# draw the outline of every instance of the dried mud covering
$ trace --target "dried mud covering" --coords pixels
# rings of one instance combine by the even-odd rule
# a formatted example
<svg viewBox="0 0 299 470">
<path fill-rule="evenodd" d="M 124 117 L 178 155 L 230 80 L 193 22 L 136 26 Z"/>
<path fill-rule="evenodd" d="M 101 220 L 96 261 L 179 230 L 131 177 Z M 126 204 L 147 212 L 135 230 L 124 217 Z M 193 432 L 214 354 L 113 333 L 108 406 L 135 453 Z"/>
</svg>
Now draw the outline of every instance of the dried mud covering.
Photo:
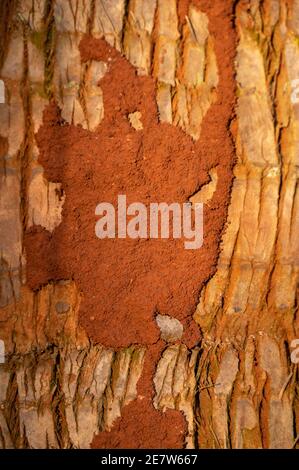
<svg viewBox="0 0 299 470">
<path fill-rule="evenodd" d="M 27 269 L 28 283 L 33 290 L 53 279 L 73 278 L 83 294 L 80 316 L 81 323 L 92 339 L 107 346 L 120 347 L 134 343 L 151 344 L 158 340 L 158 331 L 152 317 L 158 312 L 176 317 L 186 325 L 192 317 L 202 285 L 213 273 L 217 258 L 219 241 L 226 215 L 232 177 L 233 147 L 227 130 L 233 102 L 233 87 L 229 94 L 220 88 L 218 101 L 207 116 L 200 141 L 195 143 L 180 130 L 170 125 L 158 123 L 154 94 L 155 86 L 151 78 L 137 76 L 134 68 L 122 57 L 102 40 L 87 38 L 81 42 L 82 58 L 109 61 L 108 71 L 100 83 L 103 90 L 105 118 L 94 133 L 78 127 L 65 125 L 55 104 L 51 104 L 44 113 L 44 122 L 37 135 L 40 154 L 39 160 L 45 169 L 45 175 L 48 180 L 61 183 L 66 195 L 62 222 L 52 234 L 36 226 L 27 233 L 25 241 L 28 262 Z M 148 206 L 150 202 L 184 202 L 204 184 L 209 182 L 209 170 L 217 167 L 219 186 L 204 213 L 204 247 L 198 250 L 185 250 L 183 240 L 97 240 L 94 231 L 96 219 L 94 213 L 97 204 L 104 201 L 116 204 L 118 194 L 126 194 L 128 203 L 139 201 Z M 137 110 L 142 114 L 143 130 L 137 131 L 131 128 L 127 115 Z M 232 81 L 232 67 L 226 70 L 227 79 Z"/>
<path fill-rule="evenodd" d="M 101 433 L 93 442 L 93 447 L 183 447 L 186 428 L 183 415 L 176 411 L 161 412 L 153 408 L 152 380 L 155 368 L 165 344 L 159 338 L 159 331 L 154 320 L 155 314 L 167 314 L 180 320 L 185 328 L 182 340 L 190 349 L 200 341 L 200 333 L 192 317 L 202 288 L 215 271 L 221 235 L 225 224 L 233 175 L 234 149 L 229 129 L 233 116 L 234 94 L 233 62 L 235 51 L 235 37 L 232 21 L 232 3 L 218 0 L 213 2 L 195 1 L 195 5 L 208 14 L 210 32 L 214 38 L 219 71 L 218 97 L 203 120 L 200 139 L 195 142 L 181 130 L 168 124 L 159 123 L 155 95 L 155 81 L 150 77 L 138 76 L 134 67 L 103 40 L 85 36 L 80 45 L 82 61 L 97 60 L 108 63 L 107 72 L 99 83 L 103 92 L 104 118 L 96 130 L 92 132 L 65 122 L 56 103 L 52 102 L 45 110 L 43 124 L 36 135 L 39 149 L 39 161 L 45 170 L 45 177 L 50 181 L 60 183 L 66 196 L 61 224 L 51 233 L 36 225 L 26 233 L 24 242 L 27 256 L 27 283 L 34 290 L 52 280 L 73 279 L 83 295 L 80 307 L 80 323 L 86 330 L 91 340 L 113 348 L 125 347 L 133 343 L 147 345 L 146 363 L 138 387 L 138 398 L 124 409 L 121 417 L 110 432 Z M 98 240 L 95 236 L 95 208 L 99 202 L 109 202 L 116 206 L 118 194 L 127 194 L 127 204 L 138 201 L 148 206 L 151 202 L 184 203 L 210 181 L 210 171 L 217 169 L 217 187 L 204 212 L 204 246 L 198 250 L 185 250 L 184 240 L 142 240 L 120 239 Z M 129 114 L 141 112 L 142 129 L 137 131 L 130 125 Z M 185 21 L 188 2 L 180 2 L 180 19 Z"/>
<path fill-rule="evenodd" d="M 132 402 L 123 409 L 122 416 L 115 423 L 112 430 L 103 432 L 96 436 L 92 444 L 92 448 L 150 448 L 148 449 L 182 448 L 183 446 L 186 424 L 183 415 L 174 410 L 168 410 L 164 413 L 156 410 L 148 403 L 148 398 L 143 398 L 145 399 Z"/>
</svg>

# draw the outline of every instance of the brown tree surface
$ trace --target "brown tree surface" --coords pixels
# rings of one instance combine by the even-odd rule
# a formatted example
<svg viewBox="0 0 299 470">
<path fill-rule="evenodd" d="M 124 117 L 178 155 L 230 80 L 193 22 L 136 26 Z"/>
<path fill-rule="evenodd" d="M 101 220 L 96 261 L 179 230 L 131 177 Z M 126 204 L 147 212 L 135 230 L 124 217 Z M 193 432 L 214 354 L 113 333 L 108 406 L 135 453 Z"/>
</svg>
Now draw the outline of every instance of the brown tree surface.
<svg viewBox="0 0 299 470">
<path fill-rule="evenodd" d="M 298 307 L 299 223 L 298 161 L 299 153 L 299 0 L 3 0 L 0 5 L 0 85 L 4 87 L 4 103 L 0 103 L 0 150 L 1 154 L 0 233 L 1 260 L 0 287 L 0 448 L 140 447 L 149 448 L 295 448 L 299 446 L 298 355 L 294 340 L 299 339 Z M 118 194 L 128 194 L 129 202 L 204 202 L 204 246 L 198 251 L 184 250 L 179 240 L 97 240 L 94 233 L 96 204 L 104 198 L 112 203 Z"/>
</svg>

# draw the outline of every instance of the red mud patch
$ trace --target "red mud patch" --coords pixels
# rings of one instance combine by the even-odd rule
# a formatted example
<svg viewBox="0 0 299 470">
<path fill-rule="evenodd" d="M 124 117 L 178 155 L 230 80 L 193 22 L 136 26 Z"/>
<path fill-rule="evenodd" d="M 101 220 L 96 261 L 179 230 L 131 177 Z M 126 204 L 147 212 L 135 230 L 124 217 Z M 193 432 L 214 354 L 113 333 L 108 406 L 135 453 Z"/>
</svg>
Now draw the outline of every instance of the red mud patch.
<svg viewBox="0 0 299 470">
<path fill-rule="evenodd" d="M 154 320 L 155 313 L 168 314 L 181 320 L 185 329 L 183 341 L 190 348 L 200 340 L 200 334 L 192 318 L 203 285 L 215 272 L 221 234 L 225 223 L 233 174 L 234 150 L 228 129 L 233 116 L 234 98 L 233 62 L 235 51 L 235 35 L 232 23 L 232 2 L 202 0 L 192 2 L 209 15 L 209 29 L 214 38 L 220 78 L 217 101 L 204 118 L 200 140 L 195 143 L 177 127 L 159 123 L 155 98 L 155 81 L 150 77 L 138 77 L 134 68 L 116 51 L 103 41 L 87 37 L 81 42 L 82 61 L 91 59 L 108 61 L 108 71 L 100 83 L 104 99 L 104 119 L 96 131 L 92 132 L 64 123 L 54 102 L 45 111 L 43 124 L 37 135 L 40 154 L 39 160 L 45 170 L 47 180 L 61 182 L 66 195 L 61 224 L 51 234 L 40 227 L 33 227 L 25 236 L 28 283 L 33 290 L 52 280 L 72 278 L 82 293 L 79 320 L 92 340 L 114 348 L 124 347 L 134 343 L 147 345 L 146 363 L 138 386 L 138 399 L 123 409 L 121 417 L 110 432 L 103 432 L 94 439 L 93 447 L 121 448 L 125 447 L 182 448 L 186 429 L 182 414 L 175 411 L 159 412 L 152 406 L 152 379 L 156 364 L 165 345 L 159 338 L 159 332 Z M 209 180 L 209 170 L 217 166 L 218 185 L 211 201 L 204 211 L 204 246 L 198 250 L 185 250 L 182 240 L 98 240 L 95 235 L 95 208 L 100 201 L 116 204 L 118 194 L 127 194 L 127 203 L 139 201 L 148 207 L 151 202 L 185 202 Z M 135 131 L 128 122 L 128 114 L 139 110 L 142 115 L 143 130 Z M 188 2 L 181 1 L 179 18 L 184 19 Z"/>
<path fill-rule="evenodd" d="M 83 60 L 93 59 L 104 60 L 110 58 L 108 71 L 100 83 L 103 90 L 105 117 L 95 133 L 64 123 L 55 104 L 49 105 L 45 111 L 43 123 L 37 135 L 40 154 L 39 160 L 45 169 L 45 175 L 48 180 L 61 182 L 66 195 L 62 221 L 52 234 L 41 228 L 34 227 L 26 235 L 27 269 L 29 286 L 34 289 L 47 282 L 64 278 L 73 278 L 83 294 L 80 310 L 80 322 L 93 340 L 106 346 L 121 347 L 134 343 L 151 344 L 158 339 L 159 333 L 153 318 L 155 313 L 168 314 L 177 318 L 185 324 L 192 316 L 203 284 L 213 272 L 217 259 L 219 238 L 224 224 L 232 175 L 231 168 L 233 149 L 226 130 L 228 106 L 222 102 L 216 115 L 211 113 L 205 120 L 212 120 L 214 126 L 204 123 L 201 141 L 196 144 L 178 128 L 158 122 L 153 78 L 138 77 L 134 67 L 103 40 L 86 38 L 80 43 Z M 127 204 L 138 201 L 148 206 L 152 202 L 183 203 L 204 184 L 209 181 L 208 171 L 214 166 L 218 167 L 219 184 L 210 206 L 204 210 L 204 247 L 197 250 L 185 250 L 184 240 L 123 239 L 97 239 L 95 235 L 95 209 L 99 202 L 111 202 L 116 207 L 118 194 L 127 194 Z M 128 114 L 137 110 L 142 114 L 143 131 L 134 131 L 128 120 Z"/>
<path fill-rule="evenodd" d="M 122 410 L 122 416 L 115 422 L 111 431 L 106 431 L 101 433 L 96 436 L 92 444 L 92 448 L 104 448 L 109 449 L 122 448 L 132 448 L 165 449 L 183 448 L 184 436 L 186 429 L 186 423 L 182 414 L 174 410 L 167 410 L 165 413 L 155 410 L 146 396 L 129 404 Z"/>
</svg>

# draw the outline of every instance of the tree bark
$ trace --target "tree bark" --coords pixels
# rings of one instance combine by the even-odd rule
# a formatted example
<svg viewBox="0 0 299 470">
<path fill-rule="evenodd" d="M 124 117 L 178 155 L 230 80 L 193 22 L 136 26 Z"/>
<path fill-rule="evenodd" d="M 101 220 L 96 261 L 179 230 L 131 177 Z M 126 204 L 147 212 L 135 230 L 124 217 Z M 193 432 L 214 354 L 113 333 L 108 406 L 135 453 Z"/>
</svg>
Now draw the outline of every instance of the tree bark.
<svg viewBox="0 0 299 470">
<path fill-rule="evenodd" d="M 112 428 L 122 409 L 137 397 L 137 384 L 143 369 L 146 347 L 137 345 L 116 350 L 92 343 L 78 323 L 80 294 L 73 280 L 49 283 L 33 293 L 26 285 L 26 254 L 23 248 L 24 232 L 33 225 L 41 225 L 51 232 L 60 224 L 65 195 L 59 183 L 47 181 L 39 162 L 35 134 L 41 125 L 43 109 L 54 98 L 66 121 L 93 131 L 102 120 L 104 113 L 102 93 L 96 82 L 105 74 L 105 64 L 94 61 L 82 64 L 78 47 L 85 33 L 102 38 L 125 55 L 141 75 L 153 75 L 157 84 L 156 96 L 160 120 L 180 127 L 194 139 L 198 139 L 208 110 L 217 97 L 219 57 L 212 32 L 214 18 L 209 18 L 198 2 L 189 5 L 182 33 L 178 29 L 178 6 L 176 0 L 39 0 L 1 2 L 1 37 L 0 76 L 5 86 L 5 103 L 0 105 L 1 192 L 0 202 L 1 290 L 0 337 L 5 347 L 5 362 L 0 365 L 0 448 L 44 448 L 89 447 L 95 434 Z M 169 344 L 158 361 L 153 379 L 155 390 L 153 404 L 158 409 L 174 408 L 183 412 L 187 421 L 186 447 L 191 448 L 291 448 L 299 446 L 298 366 L 291 359 L 292 341 L 299 337 L 298 309 L 299 221 L 298 171 L 299 145 L 299 107 L 294 96 L 294 82 L 299 79 L 299 2 L 286 0 L 240 0 L 234 3 L 234 25 L 238 40 L 235 60 L 237 105 L 230 129 L 235 145 L 236 159 L 226 227 L 223 233 L 216 272 L 203 288 L 194 318 L 201 330 L 202 338 L 198 346 L 190 350 L 183 344 Z M 212 176 L 212 186 L 197 195 L 199 201 L 209 201 L 217 185 L 217 175 Z"/>
</svg>

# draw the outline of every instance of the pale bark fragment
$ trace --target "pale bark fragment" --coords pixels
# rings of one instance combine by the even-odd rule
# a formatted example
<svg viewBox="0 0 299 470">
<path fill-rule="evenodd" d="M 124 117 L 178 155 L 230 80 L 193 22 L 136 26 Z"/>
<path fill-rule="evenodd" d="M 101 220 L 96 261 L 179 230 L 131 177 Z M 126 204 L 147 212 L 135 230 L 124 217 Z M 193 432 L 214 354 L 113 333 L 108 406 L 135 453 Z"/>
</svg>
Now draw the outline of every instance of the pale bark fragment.
<svg viewBox="0 0 299 470">
<path fill-rule="evenodd" d="M 205 66 L 205 50 L 206 42 L 209 36 L 208 25 L 208 20 L 207 16 L 199 11 L 195 7 L 190 7 L 189 14 L 187 19 L 188 29 L 186 36 L 183 53 L 185 62 L 184 67 L 184 79 L 187 84 L 191 86 L 196 86 L 204 82 Z"/>
<path fill-rule="evenodd" d="M 104 76 L 107 70 L 107 64 L 104 62 L 91 61 L 87 66 L 82 85 L 82 89 L 83 107 L 85 112 L 87 123 L 88 129 L 92 131 L 95 130 L 104 117 L 103 96 L 102 91 L 98 84 L 99 80 Z"/>
<path fill-rule="evenodd" d="M 160 360 L 157 366 L 154 378 L 154 382 L 156 394 L 154 398 L 154 406 L 158 409 L 165 411 L 167 408 L 180 410 L 184 413 L 187 421 L 188 428 L 188 432 L 185 438 L 186 448 L 193 448 L 195 444 L 194 441 L 195 421 L 194 412 L 194 401 L 196 385 L 195 367 L 198 354 L 198 348 L 194 348 L 190 353 L 185 345 L 171 345 L 164 351 Z"/>
<path fill-rule="evenodd" d="M 51 231 L 60 224 L 63 204 L 65 198 L 62 192 L 60 184 L 48 182 L 43 178 L 43 169 L 37 164 L 38 156 L 38 149 L 35 139 L 35 135 L 42 124 L 43 116 L 43 112 L 48 102 L 45 96 L 44 88 L 45 78 L 45 68 L 44 41 L 46 36 L 44 18 L 46 5 L 44 1 L 33 3 L 28 0 L 23 7 L 22 15 L 28 19 L 30 30 L 27 36 L 28 60 L 28 80 L 30 84 L 31 117 L 34 136 L 30 150 L 33 158 L 30 164 L 30 181 L 28 181 L 28 197 L 27 220 L 27 227 L 31 227 L 33 224 L 40 225 Z M 55 3 L 57 9 L 59 9 L 59 3 Z"/>
<path fill-rule="evenodd" d="M 22 0 L 18 6 L 18 13 L 22 20 L 24 20 L 32 30 L 41 30 L 43 27 L 43 21 L 45 12 L 46 0 Z"/>
<path fill-rule="evenodd" d="M 122 33 L 124 25 L 125 0 L 95 0 L 95 10 L 92 29 L 91 27 L 91 32 L 94 37 L 104 37 L 109 44 L 119 50 L 121 50 L 122 46 L 121 42 L 122 38 Z"/>
<path fill-rule="evenodd" d="M 13 444 L 11 438 L 7 421 L 6 420 L 4 412 L 5 410 L 5 400 L 9 382 L 10 375 L 7 369 L 6 365 L 0 364 L 0 449 L 9 449 L 13 448 Z"/>
<path fill-rule="evenodd" d="M 80 124 L 86 127 L 87 125 L 79 95 L 80 83 L 81 82 L 82 70 L 80 54 L 78 47 L 82 36 L 71 34 L 67 34 L 61 36 L 57 42 L 54 71 L 54 85 L 55 95 L 61 110 L 62 117 L 70 124 Z"/>
<path fill-rule="evenodd" d="M 212 424 L 218 442 L 222 448 L 229 447 L 228 410 L 228 401 L 229 401 L 233 386 L 235 380 L 238 372 L 239 359 L 235 351 L 229 347 L 225 352 L 221 360 L 219 372 L 216 378 L 213 390 L 215 395 L 213 399 L 213 405 Z"/>
<path fill-rule="evenodd" d="M 64 379 L 62 385 L 62 389 L 65 399 L 65 414 L 68 433 L 70 441 L 75 448 L 80 448 L 80 437 L 78 433 L 78 424 L 76 415 L 76 411 L 74 406 L 76 393 L 78 384 L 77 379 L 79 376 L 83 361 L 86 354 L 84 350 L 80 350 L 74 349 L 65 355 L 65 362 Z M 103 374 L 103 381 L 105 377 L 105 374 Z"/>
<path fill-rule="evenodd" d="M 28 62 L 30 65 L 28 69 L 28 76 L 29 80 L 33 83 L 38 83 L 43 84 L 44 80 L 44 54 L 43 50 L 41 46 L 37 47 L 33 42 L 29 40 L 28 43 Z M 40 31 L 39 34 L 43 34 Z M 35 33 L 38 34 L 38 32 Z M 34 41 L 34 36 L 33 39 Z"/>
<path fill-rule="evenodd" d="M 1 197 L 0 198 L 0 217 L 1 221 L 0 234 L 1 264 L 1 293 L 0 304 L 2 308 L 14 299 L 18 299 L 20 294 L 21 278 L 20 269 L 22 258 L 22 249 L 20 213 L 19 201 L 20 197 L 20 179 L 17 171 L 12 169 L 7 169 L 5 173 L 1 175 L 0 184 Z"/>
<path fill-rule="evenodd" d="M 129 113 L 128 118 L 131 125 L 135 130 L 139 131 L 143 129 L 143 125 L 141 119 L 142 116 L 140 112 L 139 111 L 135 111 L 137 112 Z"/>
<path fill-rule="evenodd" d="M 237 164 L 234 169 L 235 181 L 234 179 L 231 197 L 231 202 L 228 211 L 228 222 L 227 227 L 222 239 L 221 247 L 221 251 L 218 262 L 217 271 L 213 278 L 205 285 L 201 293 L 200 302 L 197 307 L 194 318 L 198 323 L 207 323 L 207 326 L 210 325 L 214 318 L 222 307 L 224 293 L 228 280 L 230 269 L 231 260 L 234 250 L 240 226 L 240 219 L 244 203 L 246 188 L 246 170 L 243 165 Z"/>
<path fill-rule="evenodd" d="M 183 33 L 182 42 L 183 46 L 181 63 L 177 71 L 176 88 L 174 95 L 173 105 L 174 123 L 180 126 L 195 139 L 198 139 L 200 135 L 200 125 L 206 113 L 214 100 L 214 90 L 217 86 L 218 82 L 218 74 L 215 54 L 212 39 L 209 35 L 207 16 L 191 5 L 186 20 L 186 24 L 183 29 Z"/>
<path fill-rule="evenodd" d="M 107 411 L 107 420 L 108 428 L 110 429 L 112 425 L 115 418 L 121 416 L 121 405 L 125 392 L 128 374 L 131 358 L 129 351 L 124 351 L 117 357 L 116 362 L 115 373 L 112 375 L 110 383 L 108 387 L 107 394 L 108 399 L 111 404 Z M 118 375 L 121 370 L 122 375 Z"/>
<path fill-rule="evenodd" d="M 170 124 L 172 124 L 172 104 L 171 87 L 172 86 L 161 83 L 163 84 L 159 84 L 157 88 L 157 92 L 156 96 L 159 113 L 159 118 L 161 122 L 166 122 Z"/>
<path fill-rule="evenodd" d="M 260 343 L 261 365 L 267 375 L 271 392 L 268 403 L 269 411 L 268 436 L 270 448 L 292 448 L 294 440 L 293 431 L 293 420 L 292 403 L 287 393 L 281 399 L 280 393 L 288 375 L 288 370 L 286 366 L 286 358 L 283 359 L 277 343 L 266 335 L 262 335 L 259 342 Z M 279 433 L 277 431 L 279 426 Z"/>
<path fill-rule="evenodd" d="M 42 358 L 37 364 L 32 363 L 28 357 L 23 362 L 18 368 L 16 372 L 18 391 L 18 402 L 20 426 L 20 439 L 22 443 L 27 441 L 30 448 L 56 448 L 58 443 L 55 436 L 54 421 L 49 406 L 52 401 L 55 388 L 51 383 L 53 371 L 54 363 L 52 358 L 46 359 Z"/>
<path fill-rule="evenodd" d="M 140 75 L 144 74 L 149 75 L 151 71 L 151 57 L 153 46 L 151 36 L 153 30 L 155 13 L 157 4 L 156 0 L 131 0 L 129 3 L 129 8 L 127 20 L 125 28 L 125 32 L 123 44 L 124 52 L 127 58 L 137 69 Z"/>
<path fill-rule="evenodd" d="M 99 407 L 101 404 L 101 399 L 110 376 L 113 355 L 113 351 L 102 351 L 102 347 L 94 347 L 89 350 L 85 356 L 78 372 L 77 379 L 77 386 L 75 398 L 75 417 L 77 432 L 77 447 L 82 448 L 88 448 L 95 434 L 98 430 L 100 421 L 101 411 Z M 73 379 L 77 376 L 73 375 Z"/>
<path fill-rule="evenodd" d="M 244 360 L 241 364 L 239 375 L 239 381 L 238 388 L 235 395 L 235 412 L 231 419 L 234 419 L 231 435 L 231 444 L 233 448 L 263 448 L 262 439 L 259 422 L 259 411 L 256 404 L 257 399 L 260 407 L 261 399 L 257 389 L 257 380 L 259 387 L 264 385 L 264 381 L 261 383 L 261 378 L 256 376 L 255 365 L 256 347 L 254 335 L 250 335 L 246 342 Z"/>
<path fill-rule="evenodd" d="M 122 402 L 122 407 L 134 400 L 137 396 L 137 389 L 138 381 L 141 375 L 143 368 L 144 359 L 145 359 L 146 350 L 142 348 L 137 348 L 132 351 L 132 353 L 128 377 L 127 379 L 125 393 L 124 398 Z"/>
<path fill-rule="evenodd" d="M 23 66 L 24 50 L 23 35 L 21 29 L 19 29 L 12 38 L 10 42 L 4 63 L 1 70 L 1 77 L 5 79 L 7 78 L 12 80 L 19 81 L 22 79 L 23 73 Z"/>
<path fill-rule="evenodd" d="M 5 90 L 5 103 L 0 104 L 0 135 L 7 141 L 7 152 L 2 157 L 2 166 L 0 178 L 1 193 L 0 198 L 0 217 L 1 221 L 0 236 L 0 250 L 1 254 L 0 281 L 1 286 L 0 301 L 1 308 L 19 298 L 22 279 L 22 232 L 20 198 L 21 200 L 21 162 L 19 157 L 22 153 L 22 145 L 25 139 L 25 120 L 22 96 L 21 81 L 23 77 L 24 55 L 23 30 L 19 23 L 7 48 L 7 53 L 1 71 L 1 76 L 4 80 Z"/>
<path fill-rule="evenodd" d="M 87 33 L 88 22 L 90 13 L 91 2 L 86 0 L 55 0 L 54 5 L 54 11 L 56 27 L 58 32 L 61 33 L 69 32 L 76 33 Z"/>
<path fill-rule="evenodd" d="M 299 1 L 297 0 L 293 0 L 292 4 L 291 5 L 290 17 L 288 22 L 288 26 L 293 30 L 296 35 L 299 35 Z"/>
<path fill-rule="evenodd" d="M 18 83 L 8 79 L 5 82 L 6 88 L 7 102 L 0 105 L 0 109 L 1 127 L 0 132 L 1 136 L 7 139 L 7 152 L 3 158 L 3 169 L 0 176 L 1 195 L 0 196 L 0 217 L 1 221 L 0 236 L 1 264 L 1 306 L 3 307 L 14 299 L 18 299 L 20 291 L 21 280 L 22 250 L 22 230 L 21 219 L 20 196 L 21 187 L 20 184 L 20 163 L 17 158 L 24 138 L 25 128 L 23 106 Z"/>
<path fill-rule="evenodd" d="M 282 130 L 281 151 L 283 156 L 282 169 L 283 176 L 281 189 L 280 220 L 279 219 L 277 246 L 277 262 L 273 274 L 272 281 L 271 296 L 277 308 L 284 311 L 293 307 L 296 301 L 296 287 L 298 283 L 299 269 L 299 244 L 298 240 L 299 218 L 298 207 L 299 209 L 299 201 L 297 188 L 298 184 L 299 142 L 299 107 L 297 103 L 293 103 L 290 95 L 282 94 L 281 99 L 282 103 L 281 110 L 288 114 L 289 118 L 288 123 L 282 124 Z M 299 76 L 299 49 L 298 44 L 291 38 L 287 38 L 284 50 L 286 69 L 283 78 L 291 82 Z"/>
<path fill-rule="evenodd" d="M 22 99 L 21 96 L 20 82 L 5 81 L 8 98 L 7 103 L 0 106 L 3 108 L 4 120 L 1 120 L 1 135 L 8 138 L 8 151 L 5 157 L 7 167 L 15 167 L 14 162 L 23 142 L 25 131 L 25 119 Z"/>
<path fill-rule="evenodd" d="M 54 78 L 54 85 L 55 95 L 62 112 L 62 117 L 70 124 L 81 125 L 87 129 L 94 130 L 102 120 L 103 116 L 103 100 L 101 88 L 98 85 L 99 80 L 102 78 L 106 70 L 106 66 L 103 62 L 91 61 L 86 65 L 81 63 L 81 58 L 79 50 L 79 44 L 83 36 L 83 33 L 87 31 L 89 14 L 87 10 L 82 17 L 78 19 L 76 15 L 71 19 L 72 12 L 68 10 L 64 11 L 65 3 L 61 3 L 55 11 L 54 17 L 57 29 L 61 33 L 58 37 L 55 53 Z M 76 30 L 76 22 L 80 21 L 80 27 Z M 63 35 L 62 31 L 67 31 Z"/>
<path fill-rule="evenodd" d="M 210 182 L 206 184 L 196 193 L 191 197 L 190 196 L 189 201 L 193 204 L 199 203 L 208 204 L 211 200 L 217 188 L 218 179 L 217 168 L 213 168 L 209 171 L 210 181 Z"/>
<path fill-rule="evenodd" d="M 171 109 L 172 93 L 171 89 L 175 84 L 176 60 L 176 55 L 177 41 L 179 37 L 177 13 L 177 9 L 175 0 L 170 0 L 166 6 L 165 0 L 159 0 L 157 7 L 157 29 L 156 33 L 157 37 L 155 47 L 153 67 L 153 76 L 158 80 L 157 93 L 157 101 L 160 120 L 165 122 L 172 123 L 172 113 Z"/>
<path fill-rule="evenodd" d="M 28 227 L 35 225 L 39 225 L 52 232 L 60 223 L 62 218 L 62 210 L 65 199 L 65 196 L 62 191 L 61 184 L 57 183 L 53 183 L 45 181 L 42 168 L 35 168 L 33 173 L 28 192 L 28 201 L 29 205 L 28 212 Z"/>
<path fill-rule="evenodd" d="M 233 444 L 233 447 L 237 449 L 241 449 L 245 447 L 244 437 L 243 436 L 246 432 L 254 430 L 258 423 L 257 417 L 253 405 L 248 398 L 243 399 L 241 398 L 237 400 L 236 411 L 236 419 L 235 417 L 236 425 L 235 423 L 236 429 L 236 439 Z M 261 446 L 254 448 L 260 448 Z"/>
</svg>

